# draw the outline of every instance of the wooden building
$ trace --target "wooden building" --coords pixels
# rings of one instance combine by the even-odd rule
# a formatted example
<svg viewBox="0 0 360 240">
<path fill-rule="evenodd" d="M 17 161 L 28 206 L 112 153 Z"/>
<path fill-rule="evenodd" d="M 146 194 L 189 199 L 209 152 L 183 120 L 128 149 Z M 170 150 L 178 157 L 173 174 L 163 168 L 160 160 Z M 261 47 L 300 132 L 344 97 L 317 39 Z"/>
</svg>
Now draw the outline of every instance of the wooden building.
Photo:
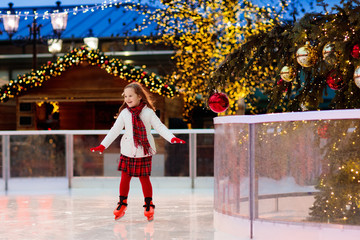
<svg viewBox="0 0 360 240">
<path fill-rule="evenodd" d="M 32 80 L 26 85 L 22 85 L 18 82 L 24 82 L 31 76 L 32 79 L 38 79 L 38 75 L 34 77 L 34 73 L 30 73 L 17 80 L 17 83 L 12 82 L 12 91 L 18 91 L 15 89 L 26 89 L 16 93 L 15 100 L 11 100 L 0 105 L 1 111 L 3 115 L 0 119 L 0 130 L 30 130 L 63 129 L 109 129 L 114 122 L 114 117 L 123 102 L 123 89 L 131 81 L 140 81 L 145 75 L 150 76 L 154 79 L 155 74 L 150 74 L 141 69 L 129 66 L 121 65 L 120 61 L 112 58 L 111 63 L 116 63 L 125 68 L 132 68 L 128 72 L 140 71 L 142 75 L 136 74 L 123 77 L 119 74 L 113 74 L 120 68 L 113 67 L 114 71 L 111 70 L 109 60 L 102 60 L 103 64 L 91 64 L 98 61 L 103 55 L 99 54 L 96 59 L 89 60 L 85 59 L 62 69 L 58 69 L 58 73 L 54 73 L 55 69 L 52 65 L 59 65 L 59 61 L 66 65 L 66 59 L 72 59 L 78 53 L 74 52 L 55 62 L 48 62 L 46 66 L 41 67 L 45 71 L 36 74 L 43 76 L 51 73 L 47 80 L 37 82 Z M 158 116 L 168 126 L 173 122 L 181 122 L 183 105 L 182 98 L 178 97 L 169 98 L 168 96 L 158 94 L 150 91 L 150 88 L 146 88 L 154 101 Z M 6 113 L 7 117 L 4 117 L 3 113 Z M 90 54 L 86 51 L 85 55 Z M 14 87 L 15 83 L 19 85 Z M 163 85 L 167 86 L 165 82 Z"/>
</svg>

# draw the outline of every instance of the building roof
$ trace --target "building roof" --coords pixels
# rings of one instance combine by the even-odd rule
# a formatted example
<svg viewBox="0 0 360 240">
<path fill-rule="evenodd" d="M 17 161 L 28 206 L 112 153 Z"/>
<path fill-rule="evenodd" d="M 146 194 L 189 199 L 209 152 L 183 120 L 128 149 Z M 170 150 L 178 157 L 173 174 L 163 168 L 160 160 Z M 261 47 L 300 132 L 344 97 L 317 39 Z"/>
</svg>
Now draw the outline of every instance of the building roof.
<svg viewBox="0 0 360 240">
<path fill-rule="evenodd" d="M 155 10 L 155 8 L 147 5 L 138 5 L 136 9 L 129 7 L 134 4 L 127 3 L 119 5 L 105 8 L 99 7 L 93 7 L 96 5 L 91 5 L 81 8 L 82 7 L 76 8 L 76 6 L 62 6 L 63 11 L 69 12 L 68 17 L 67 26 L 61 37 L 62 39 L 81 38 L 88 37 L 91 30 L 94 36 L 99 38 L 120 37 L 137 37 L 154 35 L 158 32 L 156 23 L 151 23 L 147 28 L 140 32 L 133 30 L 142 23 L 146 16 L 143 12 L 147 9 L 151 10 Z M 53 32 L 49 14 L 53 11 L 55 7 L 24 7 L 22 8 L 13 8 L 15 12 L 21 16 L 18 31 L 13 35 L 13 39 L 29 36 L 29 27 L 32 23 L 34 18 L 34 9 L 39 17 L 36 19 L 37 25 L 41 24 L 40 35 L 43 36 L 51 36 Z M 0 41 L 9 40 L 9 35 L 5 32 L 3 24 L 1 24 L 0 28 L 2 32 L 0 35 Z M 0 14 L 5 14 L 10 8 L 2 8 Z"/>
</svg>

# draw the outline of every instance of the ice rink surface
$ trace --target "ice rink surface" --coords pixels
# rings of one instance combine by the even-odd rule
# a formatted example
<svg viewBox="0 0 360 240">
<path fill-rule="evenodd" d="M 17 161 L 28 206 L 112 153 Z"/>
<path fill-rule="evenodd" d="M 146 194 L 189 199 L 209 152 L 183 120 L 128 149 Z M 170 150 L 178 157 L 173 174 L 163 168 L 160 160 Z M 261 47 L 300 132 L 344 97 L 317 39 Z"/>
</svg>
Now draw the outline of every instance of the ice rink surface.
<svg viewBox="0 0 360 240">
<path fill-rule="evenodd" d="M 57 191 L 43 191 L 0 192 L 0 239 L 12 240 L 17 239 L 50 239 L 54 240 L 61 239 L 135 239 L 158 240 L 202 239 L 206 240 L 218 238 L 227 239 L 216 233 L 213 226 L 213 189 L 154 189 L 155 218 L 153 222 L 148 222 L 143 214 L 143 197 L 141 189 L 131 189 L 128 200 L 128 208 L 124 217 L 115 222 L 112 212 L 118 200 L 118 189 L 94 189 L 88 188 Z"/>
</svg>

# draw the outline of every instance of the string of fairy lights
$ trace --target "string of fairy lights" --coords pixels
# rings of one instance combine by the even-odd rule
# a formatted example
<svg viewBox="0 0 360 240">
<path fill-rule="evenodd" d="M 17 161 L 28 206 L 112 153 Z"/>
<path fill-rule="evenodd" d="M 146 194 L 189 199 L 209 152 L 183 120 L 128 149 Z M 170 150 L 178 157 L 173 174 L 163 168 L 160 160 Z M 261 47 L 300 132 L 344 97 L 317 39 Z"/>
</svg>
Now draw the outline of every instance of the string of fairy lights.
<svg viewBox="0 0 360 240">
<path fill-rule="evenodd" d="M 139 2 L 135 3 L 134 1 L 130 0 L 121 1 L 115 0 L 106 0 L 101 3 L 90 5 L 91 4 L 86 5 L 82 5 L 84 4 L 70 8 L 63 8 L 61 11 L 65 13 L 70 14 L 76 15 L 78 14 L 85 13 L 94 12 L 98 10 L 103 10 L 108 8 L 117 7 L 123 5 L 128 5 L 132 7 L 136 6 L 140 6 L 142 4 Z M 59 8 L 54 10 L 55 11 L 48 11 L 48 10 L 42 13 L 35 10 L 30 12 L 31 11 L 24 11 L 16 10 L 13 12 L 9 10 L 0 10 L 0 17 L 3 15 L 11 14 L 15 14 L 20 17 L 22 17 L 26 20 L 30 17 L 37 19 L 37 18 L 48 19 L 49 19 L 51 14 L 60 12 Z"/>
<path fill-rule="evenodd" d="M 40 87 L 49 79 L 60 75 L 71 67 L 76 66 L 84 62 L 86 62 L 93 66 L 97 66 L 105 70 L 110 74 L 118 78 L 129 82 L 136 81 L 143 84 L 152 92 L 170 98 L 179 95 L 178 90 L 172 84 L 167 84 L 164 80 L 154 73 L 150 73 L 145 70 L 145 66 L 142 67 L 123 64 L 121 60 L 115 58 L 109 59 L 109 57 L 105 55 L 98 50 L 90 50 L 86 47 L 82 47 L 71 51 L 71 52 L 61 57 L 58 57 L 56 61 L 52 62 L 50 61 L 42 66 L 38 70 L 34 70 L 26 74 L 20 75 L 15 80 L 11 80 L 8 84 L 3 86 L 0 90 L 0 102 L 4 102 L 32 88 Z"/>
</svg>

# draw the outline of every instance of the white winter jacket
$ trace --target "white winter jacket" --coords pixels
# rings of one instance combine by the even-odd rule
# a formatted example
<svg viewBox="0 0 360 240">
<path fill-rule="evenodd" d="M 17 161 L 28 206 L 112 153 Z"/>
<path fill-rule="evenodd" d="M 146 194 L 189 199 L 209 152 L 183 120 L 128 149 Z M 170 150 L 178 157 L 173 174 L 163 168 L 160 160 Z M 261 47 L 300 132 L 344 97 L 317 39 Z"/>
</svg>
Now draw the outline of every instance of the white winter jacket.
<svg viewBox="0 0 360 240">
<path fill-rule="evenodd" d="M 132 114 L 129 110 L 125 108 L 121 112 L 116 120 L 114 124 L 106 136 L 101 143 L 107 149 L 111 143 L 118 137 L 122 129 L 125 127 L 125 132 L 120 142 L 121 154 L 130 157 L 135 158 L 139 158 L 152 155 L 150 154 L 145 156 L 142 146 L 136 148 L 134 143 L 133 134 Z M 175 137 L 168 129 L 160 120 L 156 115 L 154 111 L 146 106 L 145 105 L 140 114 L 140 117 L 146 129 L 147 137 L 149 143 L 155 154 L 156 150 L 155 142 L 153 137 L 151 133 L 151 126 L 165 139 L 169 142 L 171 142 L 171 139 Z"/>
</svg>

